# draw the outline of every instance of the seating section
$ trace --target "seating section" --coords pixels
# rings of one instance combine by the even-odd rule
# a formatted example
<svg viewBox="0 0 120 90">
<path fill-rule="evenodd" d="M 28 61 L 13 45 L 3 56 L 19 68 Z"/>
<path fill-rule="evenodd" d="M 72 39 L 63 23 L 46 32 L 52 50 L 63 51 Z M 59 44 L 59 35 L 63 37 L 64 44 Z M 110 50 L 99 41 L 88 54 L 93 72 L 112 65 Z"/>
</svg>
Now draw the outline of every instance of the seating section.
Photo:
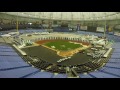
<svg viewBox="0 0 120 90">
<path fill-rule="evenodd" d="M 39 72 L 39 78 L 51 78 L 53 74 L 54 73 L 46 72 Z M 31 78 L 32 78 L 32 77 L 31 76 Z"/>
<path fill-rule="evenodd" d="M 3 78 L 1 77 L 10 78 L 19 78 L 26 75 L 36 71 L 37 69 L 30 67 L 26 67 L 24 68 L 13 69 L 11 70 L 0 71 L 0 77 Z"/>
<path fill-rule="evenodd" d="M 94 78 L 88 74 L 80 74 L 80 76 L 79 74 L 80 78 Z"/>
<path fill-rule="evenodd" d="M 120 63 L 108 63 L 107 62 L 106 67 L 109 67 L 120 68 Z"/>
<path fill-rule="evenodd" d="M 29 66 L 29 65 L 23 62 L 8 62 L 4 61 L 6 62 L 0 62 L 0 70 L 3 70 L 1 71 L 11 68 L 14 68 L 12 69 L 25 66 Z"/>
<path fill-rule="evenodd" d="M 11 48 L 1 48 L 0 46 L 0 52 L 10 52 L 8 53 L 13 52 L 15 51 Z"/>
<path fill-rule="evenodd" d="M 13 52 L 0 52 L 0 53 L 1 56 L 6 55 L 4 56 L 8 55 L 6 56 L 12 56 L 19 55 L 17 53 Z"/>
<path fill-rule="evenodd" d="M 33 29 L 31 30 L 19 30 L 20 33 L 25 33 L 23 34 L 28 33 L 42 32 L 47 32 L 47 30 L 41 29 L 36 30 L 38 29 Z"/>
<path fill-rule="evenodd" d="M 106 73 L 119 77 L 120 77 L 120 69 L 112 68 L 107 67 L 103 70 L 100 71 Z"/>
<path fill-rule="evenodd" d="M 40 78 L 40 76 L 41 72 L 39 72 L 33 75 L 31 75 L 25 78 Z M 43 77 L 44 77 L 44 76 L 43 75 Z"/>
<path fill-rule="evenodd" d="M 54 78 L 67 78 L 67 75 L 65 74 L 57 74 L 59 75 L 54 75 L 53 79 Z"/>
<path fill-rule="evenodd" d="M 39 29 L 43 28 L 43 27 L 39 25 L 35 25 L 31 24 L 33 25 L 25 24 L 23 25 L 19 25 L 20 30 L 21 29 L 25 29 L 30 28 Z M 7 30 L 8 31 L 16 28 L 16 25 L 14 24 L 11 25 L 7 24 L 9 25 L 5 24 L 1 25 L 0 23 L 0 28 L 3 28 L 1 29 L 0 30 L 2 31 Z"/>
<path fill-rule="evenodd" d="M 52 29 L 54 30 L 52 31 L 57 32 L 69 32 L 69 28 L 67 27 L 56 27 Z"/>
<path fill-rule="evenodd" d="M 120 63 L 120 59 L 111 59 L 110 58 L 109 63 Z"/>
<path fill-rule="evenodd" d="M 92 75 L 96 77 L 97 78 L 120 78 L 118 77 L 117 76 L 106 73 L 98 71 L 90 73 Z"/>
</svg>

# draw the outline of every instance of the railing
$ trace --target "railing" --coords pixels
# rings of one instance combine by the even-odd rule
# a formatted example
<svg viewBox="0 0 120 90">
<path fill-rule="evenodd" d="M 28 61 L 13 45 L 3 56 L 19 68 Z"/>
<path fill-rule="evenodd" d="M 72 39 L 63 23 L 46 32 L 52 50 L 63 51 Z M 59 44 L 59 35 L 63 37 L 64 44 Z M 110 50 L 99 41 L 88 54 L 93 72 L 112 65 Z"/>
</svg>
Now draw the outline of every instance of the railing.
<svg viewBox="0 0 120 90">
<path fill-rule="evenodd" d="M 26 56 L 27 54 L 21 50 L 14 44 L 13 46 L 23 55 Z"/>
<path fill-rule="evenodd" d="M 108 48 L 110 49 L 102 56 L 104 57 L 108 57 L 109 54 L 112 50 L 112 48 Z"/>
</svg>

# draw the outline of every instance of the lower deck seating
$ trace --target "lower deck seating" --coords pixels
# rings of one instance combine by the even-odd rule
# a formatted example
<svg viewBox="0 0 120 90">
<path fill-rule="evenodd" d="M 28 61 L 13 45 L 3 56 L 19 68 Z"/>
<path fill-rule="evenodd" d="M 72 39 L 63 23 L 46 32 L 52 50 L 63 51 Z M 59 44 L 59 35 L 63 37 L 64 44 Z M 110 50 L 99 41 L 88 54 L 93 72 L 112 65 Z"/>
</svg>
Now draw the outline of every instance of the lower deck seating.
<svg viewBox="0 0 120 90">
<path fill-rule="evenodd" d="M 111 67 L 113 67 L 120 68 L 120 63 L 108 63 L 104 66 Z"/>
<path fill-rule="evenodd" d="M 39 78 L 51 78 L 53 74 L 54 73 L 46 72 L 39 72 Z"/>
<path fill-rule="evenodd" d="M 80 78 L 94 78 L 88 74 L 79 74 Z"/>
<path fill-rule="evenodd" d="M 0 77 L 3 78 L 19 78 L 33 72 L 37 71 L 38 70 L 32 67 L 26 67 L 24 68 L 14 69 L 10 70 L 0 71 Z"/>
<path fill-rule="evenodd" d="M 57 74 L 56 76 L 55 74 L 53 78 L 67 78 L 67 75 L 65 74 Z"/>
<path fill-rule="evenodd" d="M 39 72 L 33 75 L 31 75 L 25 78 L 40 78 L 40 76 L 41 72 Z"/>
<path fill-rule="evenodd" d="M 8 55 L 9 56 L 16 56 L 14 55 L 18 56 L 19 55 L 15 52 L 0 52 L 0 56 L 4 55 L 4 56 Z"/>
<path fill-rule="evenodd" d="M 120 59 L 110 59 L 108 63 L 120 63 Z"/>
<path fill-rule="evenodd" d="M 108 73 L 113 75 L 116 76 L 120 77 L 120 69 L 113 68 L 109 68 L 108 67 L 104 68 L 104 70 L 100 70 L 100 71 Z"/>
<path fill-rule="evenodd" d="M 93 72 L 89 73 L 90 74 L 97 78 L 120 78 L 117 76 L 106 73 L 98 71 Z"/>
<path fill-rule="evenodd" d="M 29 66 L 31 65 L 21 62 L 0 62 L 0 70 L 5 70 L 10 68 L 14 68 L 13 69 L 18 67 Z"/>
</svg>

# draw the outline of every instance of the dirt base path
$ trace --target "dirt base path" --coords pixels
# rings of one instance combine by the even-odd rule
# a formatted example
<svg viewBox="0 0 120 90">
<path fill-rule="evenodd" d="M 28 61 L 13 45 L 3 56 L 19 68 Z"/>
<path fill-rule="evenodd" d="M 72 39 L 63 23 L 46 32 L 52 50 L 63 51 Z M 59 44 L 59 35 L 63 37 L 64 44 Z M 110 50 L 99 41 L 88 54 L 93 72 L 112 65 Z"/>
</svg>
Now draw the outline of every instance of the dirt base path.
<svg viewBox="0 0 120 90">
<path fill-rule="evenodd" d="M 42 46 L 49 49 L 54 51 L 58 53 L 56 54 L 62 57 L 70 57 L 77 53 L 82 51 L 90 47 L 91 46 L 87 46 L 83 45 L 82 49 L 81 47 L 73 50 L 63 51 L 58 50 L 48 47 L 44 45 L 40 45 Z"/>
<path fill-rule="evenodd" d="M 91 46 L 83 46 L 81 49 L 81 47 L 73 50 L 63 51 L 57 51 L 57 53 L 59 56 L 66 57 L 70 57 L 77 53 L 78 53 L 90 47 Z"/>
</svg>

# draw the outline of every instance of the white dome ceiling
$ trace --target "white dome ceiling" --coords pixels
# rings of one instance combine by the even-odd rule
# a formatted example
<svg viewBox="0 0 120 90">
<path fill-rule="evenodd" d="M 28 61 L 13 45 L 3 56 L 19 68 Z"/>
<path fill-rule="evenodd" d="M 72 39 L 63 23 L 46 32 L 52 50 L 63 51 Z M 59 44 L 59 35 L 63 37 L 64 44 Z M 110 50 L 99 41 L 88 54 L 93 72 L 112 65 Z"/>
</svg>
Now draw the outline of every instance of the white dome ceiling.
<svg viewBox="0 0 120 90">
<path fill-rule="evenodd" d="M 120 19 L 120 13 L 118 12 L 1 12 L 4 13 L 14 15 L 23 16 L 23 17 L 38 18 L 47 19 L 62 20 L 91 20 L 89 21 L 94 20 L 107 20 Z"/>
</svg>

